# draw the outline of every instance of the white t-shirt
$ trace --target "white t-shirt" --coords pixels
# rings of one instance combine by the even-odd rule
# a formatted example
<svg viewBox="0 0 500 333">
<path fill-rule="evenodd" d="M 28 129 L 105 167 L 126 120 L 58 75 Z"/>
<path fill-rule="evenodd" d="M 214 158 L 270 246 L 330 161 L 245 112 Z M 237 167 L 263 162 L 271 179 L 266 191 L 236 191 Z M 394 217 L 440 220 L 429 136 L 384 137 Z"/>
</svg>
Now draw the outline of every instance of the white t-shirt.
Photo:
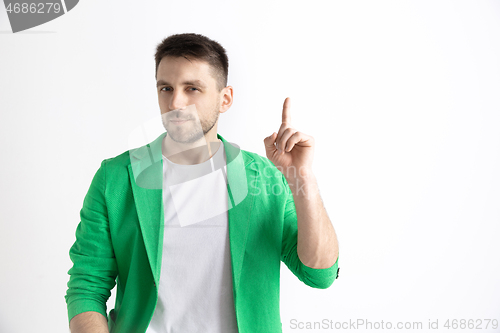
<svg viewBox="0 0 500 333">
<path fill-rule="evenodd" d="M 229 242 L 227 208 L 226 161 L 223 142 L 221 142 L 217 151 L 210 159 L 200 164 L 190 165 L 175 164 L 163 156 L 163 194 L 165 225 L 158 302 L 146 333 L 238 333 L 235 314 Z"/>
</svg>

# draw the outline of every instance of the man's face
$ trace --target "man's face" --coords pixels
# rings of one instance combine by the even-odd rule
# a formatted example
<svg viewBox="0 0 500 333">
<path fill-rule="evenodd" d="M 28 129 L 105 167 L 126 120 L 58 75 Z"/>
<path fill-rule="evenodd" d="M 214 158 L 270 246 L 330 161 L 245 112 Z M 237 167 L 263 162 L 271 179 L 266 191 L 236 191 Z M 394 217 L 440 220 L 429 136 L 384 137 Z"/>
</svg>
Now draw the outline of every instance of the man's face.
<svg viewBox="0 0 500 333">
<path fill-rule="evenodd" d="M 182 57 L 164 57 L 159 64 L 157 74 L 157 88 L 158 98 L 163 124 L 169 136 L 173 140 L 180 143 L 192 143 L 198 141 L 215 126 L 215 131 L 220 109 L 220 94 L 217 90 L 217 83 L 211 72 L 211 68 L 208 63 L 194 59 L 188 60 Z"/>
</svg>

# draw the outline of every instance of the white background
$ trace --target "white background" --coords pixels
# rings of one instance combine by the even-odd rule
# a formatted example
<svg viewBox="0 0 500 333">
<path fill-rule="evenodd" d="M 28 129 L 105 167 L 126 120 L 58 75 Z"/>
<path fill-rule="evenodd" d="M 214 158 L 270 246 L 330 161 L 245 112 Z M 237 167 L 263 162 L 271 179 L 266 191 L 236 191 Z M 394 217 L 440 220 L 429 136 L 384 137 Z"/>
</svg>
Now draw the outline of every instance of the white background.
<svg viewBox="0 0 500 333">
<path fill-rule="evenodd" d="M 171 33 L 198 32 L 223 44 L 229 56 L 229 85 L 234 86 L 234 104 L 219 120 L 219 132 L 225 139 L 265 157 L 263 139 L 280 127 L 283 100 L 291 96 L 293 127 L 316 138 L 314 168 L 324 203 L 336 230 L 340 245 L 340 276 L 328 290 L 317 290 L 303 285 L 282 265 L 281 311 L 284 332 L 315 332 L 292 328 L 291 319 L 306 323 L 326 319 L 341 322 L 363 319 L 375 322 L 421 321 L 426 329 L 429 321 L 439 320 L 440 329 L 447 319 L 500 319 L 500 98 L 500 1 L 185 1 L 82 1 L 63 17 L 23 32 L 12 34 L 4 8 L 0 9 L 0 136 L 1 140 L 0 261 L 0 332 L 68 332 L 65 296 L 71 263 L 68 252 L 73 243 L 84 196 L 102 160 L 128 151 L 128 136 L 139 125 L 157 117 L 159 134 L 162 128 L 154 80 L 154 54 L 156 45 Z M 108 312 L 114 305 L 114 294 L 108 303 Z"/>
</svg>

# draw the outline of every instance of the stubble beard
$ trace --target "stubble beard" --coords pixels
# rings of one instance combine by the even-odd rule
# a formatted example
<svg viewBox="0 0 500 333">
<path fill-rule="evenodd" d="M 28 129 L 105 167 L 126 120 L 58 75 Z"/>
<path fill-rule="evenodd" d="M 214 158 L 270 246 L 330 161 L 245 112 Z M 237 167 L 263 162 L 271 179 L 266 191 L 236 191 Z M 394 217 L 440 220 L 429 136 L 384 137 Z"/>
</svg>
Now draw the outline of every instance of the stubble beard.
<svg viewBox="0 0 500 333">
<path fill-rule="evenodd" d="M 176 128 L 176 125 L 169 122 L 165 120 L 165 117 L 162 117 L 163 125 L 167 132 L 167 134 L 174 142 L 186 144 L 195 142 L 199 140 L 214 127 L 218 119 L 219 115 L 218 107 L 219 103 L 217 102 L 215 106 L 212 108 L 212 112 L 209 119 L 203 120 L 200 119 L 200 124 L 197 124 L 198 119 L 190 119 L 191 124 L 187 124 L 190 128 L 184 128 L 181 125 L 180 128 Z M 171 127 L 169 131 L 168 127 Z"/>
</svg>

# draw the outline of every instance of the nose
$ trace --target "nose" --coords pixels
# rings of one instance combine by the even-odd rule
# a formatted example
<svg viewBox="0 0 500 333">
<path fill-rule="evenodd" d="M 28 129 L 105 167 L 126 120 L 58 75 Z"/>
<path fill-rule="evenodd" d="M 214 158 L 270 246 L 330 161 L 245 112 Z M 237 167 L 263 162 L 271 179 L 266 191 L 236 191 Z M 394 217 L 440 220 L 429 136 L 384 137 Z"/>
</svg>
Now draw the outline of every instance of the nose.
<svg viewBox="0 0 500 333">
<path fill-rule="evenodd" d="M 183 90 L 177 90 L 173 92 L 169 107 L 170 110 L 175 110 L 183 108 L 186 106 L 186 102 L 185 97 L 182 91 Z"/>
</svg>

